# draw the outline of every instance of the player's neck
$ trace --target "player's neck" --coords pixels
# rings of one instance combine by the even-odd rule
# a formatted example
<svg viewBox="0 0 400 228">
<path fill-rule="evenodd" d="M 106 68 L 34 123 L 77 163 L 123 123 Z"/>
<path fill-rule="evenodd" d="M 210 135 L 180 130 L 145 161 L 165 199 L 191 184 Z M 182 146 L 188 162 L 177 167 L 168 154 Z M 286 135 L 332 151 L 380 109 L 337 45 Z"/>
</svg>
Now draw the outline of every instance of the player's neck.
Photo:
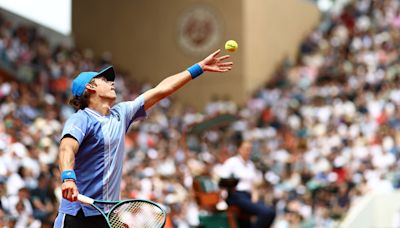
<svg viewBox="0 0 400 228">
<path fill-rule="evenodd" d="M 113 99 L 91 99 L 88 106 L 90 109 L 94 110 L 100 114 L 104 116 L 108 115 L 110 112 L 110 110 L 114 101 Z"/>
</svg>

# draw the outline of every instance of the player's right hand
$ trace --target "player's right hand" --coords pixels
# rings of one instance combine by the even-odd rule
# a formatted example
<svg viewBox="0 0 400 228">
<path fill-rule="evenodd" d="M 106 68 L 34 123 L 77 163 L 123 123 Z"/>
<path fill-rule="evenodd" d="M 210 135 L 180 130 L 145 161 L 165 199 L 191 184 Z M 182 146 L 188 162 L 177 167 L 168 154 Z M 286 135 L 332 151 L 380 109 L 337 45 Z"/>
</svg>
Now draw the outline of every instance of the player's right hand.
<svg viewBox="0 0 400 228">
<path fill-rule="evenodd" d="M 65 180 L 62 185 L 62 194 L 63 198 L 64 198 L 70 201 L 75 201 L 77 200 L 78 192 L 79 194 L 75 181 L 73 180 Z"/>
</svg>

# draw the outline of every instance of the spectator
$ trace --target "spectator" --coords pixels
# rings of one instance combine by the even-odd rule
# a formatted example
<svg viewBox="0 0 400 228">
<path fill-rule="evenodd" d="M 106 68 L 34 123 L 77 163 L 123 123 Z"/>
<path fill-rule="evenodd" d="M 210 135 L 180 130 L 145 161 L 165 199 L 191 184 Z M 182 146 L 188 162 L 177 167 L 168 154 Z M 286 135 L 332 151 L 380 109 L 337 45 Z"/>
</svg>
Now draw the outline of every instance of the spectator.
<svg viewBox="0 0 400 228">
<path fill-rule="evenodd" d="M 38 185 L 36 189 L 31 190 L 31 200 L 33 207 L 33 217 L 41 221 L 42 223 L 49 224 L 54 220 L 56 213 L 55 214 L 56 209 L 54 206 L 55 197 L 53 192 L 51 192 L 49 188 L 50 184 L 48 176 L 42 173 L 38 178 Z"/>
<path fill-rule="evenodd" d="M 24 187 L 20 189 L 19 188 L 18 195 L 10 197 L 10 217 L 14 219 L 15 219 L 15 227 L 21 228 L 24 227 L 40 227 L 40 222 L 35 220 L 33 216 L 33 213 L 32 206 L 29 199 L 30 197 L 30 193 L 28 189 Z"/>
<path fill-rule="evenodd" d="M 256 182 L 260 179 L 260 175 L 258 174 L 254 164 L 250 159 L 252 148 L 252 142 L 246 140 L 238 139 L 237 145 L 238 155 L 230 158 L 224 162 L 220 175 L 226 178 L 234 177 L 240 180 L 234 189 L 229 190 L 229 194 L 227 200 L 228 205 L 232 205 L 237 206 L 241 209 L 241 213 L 246 213 L 258 216 L 256 222 L 250 227 L 255 227 L 259 228 L 264 227 L 271 227 L 274 221 L 275 216 L 276 216 L 274 207 L 266 206 L 259 200 L 259 195 L 256 195 L 257 191 L 255 191 L 256 186 Z"/>
</svg>

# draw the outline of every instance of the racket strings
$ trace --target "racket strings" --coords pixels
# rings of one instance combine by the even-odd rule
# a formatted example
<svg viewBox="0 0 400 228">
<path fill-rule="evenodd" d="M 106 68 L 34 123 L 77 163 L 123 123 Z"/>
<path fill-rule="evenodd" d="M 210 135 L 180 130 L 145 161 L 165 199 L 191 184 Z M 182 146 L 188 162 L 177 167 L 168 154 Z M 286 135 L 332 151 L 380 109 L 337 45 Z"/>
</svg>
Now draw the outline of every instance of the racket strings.
<svg viewBox="0 0 400 228">
<path fill-rule="evenodd" d="M 148 202 L 138 201 L 124 203 L 113 209 L 109 214 L 109 221 L 112 228 L 150 228 L 161 227 L 164 223 L 165 217 L 164 213 L 161 208 Z"/>
</svg>

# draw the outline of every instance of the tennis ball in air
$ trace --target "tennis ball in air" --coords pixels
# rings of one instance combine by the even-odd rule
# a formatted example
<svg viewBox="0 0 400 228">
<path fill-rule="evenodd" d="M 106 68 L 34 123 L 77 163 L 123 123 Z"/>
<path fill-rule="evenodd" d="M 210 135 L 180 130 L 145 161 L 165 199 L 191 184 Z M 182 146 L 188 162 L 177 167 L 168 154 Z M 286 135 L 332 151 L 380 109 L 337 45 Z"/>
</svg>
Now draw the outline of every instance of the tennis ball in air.
<svg viewBox="0 0 400 228">
<path fill-rule="evenodd" d="M 233 40 L 228 40 L 225 44 L 225 49 L 230 52 L 233 52 L 237 50 L 238 46 L 237 42 Z"/>
</svg>

